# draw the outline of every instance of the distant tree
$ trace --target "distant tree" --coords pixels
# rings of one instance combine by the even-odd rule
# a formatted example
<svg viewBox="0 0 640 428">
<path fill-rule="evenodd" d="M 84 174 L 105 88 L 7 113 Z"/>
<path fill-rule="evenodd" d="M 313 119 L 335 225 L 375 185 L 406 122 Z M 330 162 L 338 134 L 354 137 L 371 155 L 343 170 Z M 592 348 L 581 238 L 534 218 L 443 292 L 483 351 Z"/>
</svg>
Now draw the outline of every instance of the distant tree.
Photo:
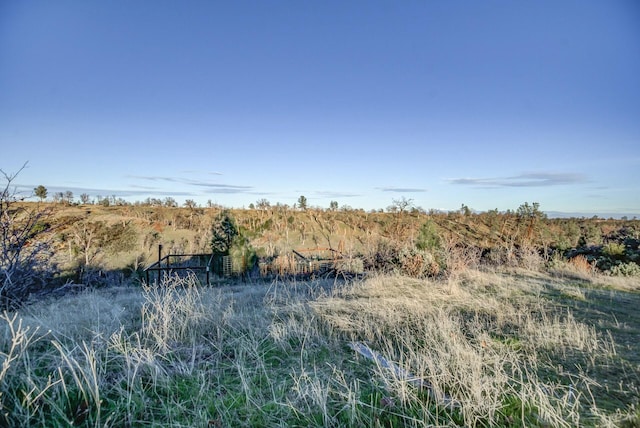
<svg viewBox="0 0 640 428">
<path fill-rule="evenodd" d="M 471 210 L 468 206 L 463 203 L 461 206 L 460 211 L 461 214 L 467 217 L 471 215 Z"/>
<path fill-rule="evenodd" d="M 288 204 L 283 204 L 279 202 L 277 202 L 275 206 L 274 205 L 275 210 L 282 213 L 286 213 L 289 209 L 290 208 Z"/>
<path fill-rule="evenodd" d="M 426 214 L 426 213 L 425 209 L 419 206 L 416 206 L 411 208 L 411 213 L 414 214 L 418 215 L 422 214 Z"/>
<path fill-rule="evenodd" d="M 338 202 L 336 201 L 331 201 L 329 207 L 330 211 L 336 211 L 338 208 Z"/>
<path fill-rule="evenodd" d="M 147 201 L 148 201 L 148 205 L 156 207 L 162 206 L 162 201 L 158 198 L 148 198 Z"/>
<path fill-rule="evenodd" d="M 520 205 L 516 211 L 516 217 L 523 220 L 527 219 L 540 220 L 547 218 L 546 214 L 540 210 L 540 204 L 537 202 L 533 202 L 530 206 L 528 202 L 523 203 L 525 204 Z"/>
<path fill-rule="evenodd" d="M 392 201 L 393 203 L 390 208 L 392 212 L 397 212 L 402 213 L 408 211 L 413 205 L 413 199 L 409 199 L 403 196 L 399 199 L 395 199 Z"/>
<path fill-rule="evenodd" d="M 90 196 L 86 193 L 82 193 L 80 196 L 80 200 L 82 204 L 88 204 L 90 201 Z"/>
<path fill-rule="evenodd" d="M 38 185 L 34 190 L 34 194 L 42 201 L 47 198 L 47 188 L 42 185 Z"/>
<path fill-rule="evenodd" d="M 271 205 L 269 201 L 267 199 L 263 198 L 259 200 L 256 203 L 257 208 L 261 210 L 265 210 L 269 209 Z"/>
<path fill-rule="evenodd" d="M 194 200 L 190 199 L 186 199 L 184 203 L 184 207 L 188 208 L 193 210 L 193 209 L 197 208 L 198 205 L 197 204 Z"/>
<path fill-rule="evenodd" d="M 528 202 L 526 202 L 519 206 L 516 212 L 516 216 L 519 221 L 523 221 L 527 224 L 526 239 L 530 240 L 533 236 L 537 225 L 540 220 L 546 219 L 547 216 L 539 209 L 540 205 L 538 202 L 533 202 L 530 206 Z"/>
<path fill-rule="evenodd" d="M 73 202 L 73 198 L 74 198 L 73 192 L 70 191 L 66 191 L 64 194 L 64 200 L 67 204 L 71 204 Z"/>
<path fill-rule="evenodd" d="M 55 192 L 53 195 L 53 201 L 57 203 L 64 201 L 64 193 L 62 192 Z"/>
<path fill-rule="evenodd" d="M 254 203 L 250 203 L 249 205 L 249 209 L 251 210 L 255 210 L 255 206 Z"/>
<path fill-rule="evenodd" d="M 301 195 L 298 199 L 297 203 L 298 207 L 302 210 L 306 210 L 307 208 L 307 198 L 303 195 Z"/>
<path fill-rule="evenodd" d="M 105 207 L 109 207 L 110 206 L 110 202 L 109 197 L 103 198 L 103 197 L 99 195 L 97 196 L 98 204 Z"/>
<path fill-rule="evenodd" d="M 164 201 L 164 205 L 167 207 L 177 207 L 178 205 L 176 201 L 173 197 L 166 197 Z"/>
</svg>

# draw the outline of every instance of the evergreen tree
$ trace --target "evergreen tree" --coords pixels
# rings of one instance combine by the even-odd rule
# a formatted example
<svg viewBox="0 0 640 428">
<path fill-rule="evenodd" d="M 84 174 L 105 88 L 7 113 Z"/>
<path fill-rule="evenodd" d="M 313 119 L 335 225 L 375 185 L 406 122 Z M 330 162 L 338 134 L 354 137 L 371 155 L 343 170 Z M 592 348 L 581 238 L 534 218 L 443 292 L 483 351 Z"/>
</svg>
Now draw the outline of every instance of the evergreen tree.
<svg viewBox="0 0 640 428">
<path fill-rule="evenodd" d="M 228 255 L 234 239 L 238 234 L 238 230 L 234 219 L 232 215 L 228 210 L 224 210 L 217 215 L 212 224 L 212 239 L 211 244 L 212 252 L 217 255 Z"/>
<path fill-rule="evenodd" d="M 429 219 L 420 227 L 418 236 L 416 240 L 416 247 L 420 250 L 424 250 L 435 251 L 441 248 L 441 241 L 439 232 L 436 224 L 433 220 Z"/>
<path fill-rule="evenodd" d="M 34 188 L 34 193 L 42 202 L 47 196 L 47 188 L 42 185 L 37 186 L 39 187 Z"/>
<path fill-rule="evenodd" d="M 307 208 L 307 198 L 303 195 L 301 195 L 298 200 L 298 207 L 302 210 L 306 210 Z"/>
</svg>

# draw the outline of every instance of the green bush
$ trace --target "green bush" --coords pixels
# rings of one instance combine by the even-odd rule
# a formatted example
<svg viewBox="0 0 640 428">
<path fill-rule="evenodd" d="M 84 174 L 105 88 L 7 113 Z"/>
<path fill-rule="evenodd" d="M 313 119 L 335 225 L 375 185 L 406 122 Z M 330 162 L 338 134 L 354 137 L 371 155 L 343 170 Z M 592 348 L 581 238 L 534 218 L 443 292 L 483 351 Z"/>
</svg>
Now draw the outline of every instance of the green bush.
<svg viewBox="0 0 640 428">
<path fill-rule="evenodd" d="M 417 248 L 420 250 L 430 250 L 432 251 L 440 249 L 441 245 L 441 241 L 437 226 L 433 220 L 429 219 L 422 226 L 419 231 L 419 233 L 415 243 Z"/>
<path fill-rule="evenodd" d="M 612 242 L 605 245 L 602 250 L 603 254 L 612 258 L 620 258 L 624 257 L 625 252 L 625 248 L 624 244 Z"/>
<path fill-rule="evenodd" d="M 640 265 L 633 262 L 626 263 L 622 263 L 617 265 L 612 266 L 609 272 L 612 276 L 623 276 L 627 277 L 636 276 L 640 276 Z"/>
<path fill-rule="evenodd" d="M 241 235 L 237 235 L 233 240 L 229 253 L 231 260 L 233 273 L 244 274 L 251 270 L 255 266 L 257 259 L 256 252 L 247 238 Z"/>
</svg>

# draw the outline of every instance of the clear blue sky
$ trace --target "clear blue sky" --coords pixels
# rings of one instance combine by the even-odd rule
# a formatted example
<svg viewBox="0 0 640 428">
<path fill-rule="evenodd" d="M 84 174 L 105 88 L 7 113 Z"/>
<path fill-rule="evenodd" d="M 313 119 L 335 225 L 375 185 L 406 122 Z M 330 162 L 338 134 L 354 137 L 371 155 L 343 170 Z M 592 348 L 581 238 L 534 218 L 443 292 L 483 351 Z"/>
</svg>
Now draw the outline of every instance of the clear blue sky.
<svg viewBox="0 0 640 428">
<path fill-rule="evenodd" d="M 384 208 L 404 196 L 425 209 L 457 210 L 463 203 L 476 210 L 517 208 L 522 202 L 540 202 L 542 210 L 585 213 L 640 213 L 640 3 L 633 1 L 295 1 L 52 1 L 0 1 L 0 168 L 10 174 L 29 161 L 15 183 L 29 190 L 41 183 L 50 190 L 142 200 L 149 197 L 211 201 L 230 207 L 242 207 L 261 199 L 293 205 L 304 194 L 310 205 L 328 207 L 331 200 L 360 209 Z"/>
</svg>

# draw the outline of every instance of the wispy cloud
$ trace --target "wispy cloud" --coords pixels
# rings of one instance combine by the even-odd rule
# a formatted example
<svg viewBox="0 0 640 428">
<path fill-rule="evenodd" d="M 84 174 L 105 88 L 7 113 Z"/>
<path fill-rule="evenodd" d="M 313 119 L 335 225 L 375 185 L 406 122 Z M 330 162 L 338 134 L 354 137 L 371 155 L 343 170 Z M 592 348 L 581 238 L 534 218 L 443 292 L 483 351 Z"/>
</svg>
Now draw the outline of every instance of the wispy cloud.
<svg viewBox="0 0 640 428">
<path fill-rule="evenodd" d="M 209 194 L 230 194 L 245 193 L 249 191 L 254 188 L 251 186 L 243 186 L 220 184 L 209 183 L 203 182 L 194 182 L 196 181 L 188 183 L 196 187 L 204 188 L 204 193 Z"/>
<path fill-rule="evenodd" d="M 164 176 L 140 176 L 130 175 L 129 178 L 148 181 L 176 183 L 198 187 L 205 188 L 204 192 L 208 194 L 222 194 L 245 193 L 253 189 L 253 186 L 231 185 L 227 184 L 213 183 L 206 181 L 183 178 Z"/>
<path fill-rule="evenodd" d="M 140 190 L 124 189 L 89 188 L 81 187 L 57 186 L 47 186 L 48 194 L 52 195 L 57 192 L 65 192 L 70 191 L 77 197 L 85 193 L 89 195 L 96 196 L 98 195 L 105 196 L 115 195 L 117 197 L 154 196 L 195 196 L 194 192 L 180 191 L 166 191 L 157 189 L 149 190 L 151 189 Z M 31 193 L 36 186 L 25 184 L 16 186 L 18 191 L 22 193 Z"/>
<path fill-rule="evenodd" d="M 183 180 L 174 177 L 158 176 L 143 176 L 131 175 L 127 175 L 126 178 L 136 179 L 150 181 L 155 181 L 176 182 L 180 182 Z"/>
<path fill-rule="evenodd" d="M 451 184 L 471 186 L 481 188 L 519 187 L 542 187 L 583 183 L 587 181 L 586 177 L 582 174 L 570 173 L 559 173 L 538 172 L 534 173 L 524 173 L 519 175 L 506 177 L 484 178 L 456 178 L 446 180 Z"/>
<path fill-rule="evenodd" d="M 149 191 L 151 191 L 160 190 L 156 187 L 148 186 L 134 185 L 130 185 L 131 188 L 144 190 Z"/>
<path fill-rule="evenodd" d="M 197 174 L 216 175 L 223 175 L 221 172 L 213 171 L 190 170 L 189 170 L 183 170 L 179 172 L 182 174 Z"/>
<path fill-rule="evenodd" d="M 385 192 L 407 193 L 420 193 L 428 191 L 426 189 L 418 188 L 412 188 L 392 187 L 381 187 L 375 189 Z"/>
</svg>

